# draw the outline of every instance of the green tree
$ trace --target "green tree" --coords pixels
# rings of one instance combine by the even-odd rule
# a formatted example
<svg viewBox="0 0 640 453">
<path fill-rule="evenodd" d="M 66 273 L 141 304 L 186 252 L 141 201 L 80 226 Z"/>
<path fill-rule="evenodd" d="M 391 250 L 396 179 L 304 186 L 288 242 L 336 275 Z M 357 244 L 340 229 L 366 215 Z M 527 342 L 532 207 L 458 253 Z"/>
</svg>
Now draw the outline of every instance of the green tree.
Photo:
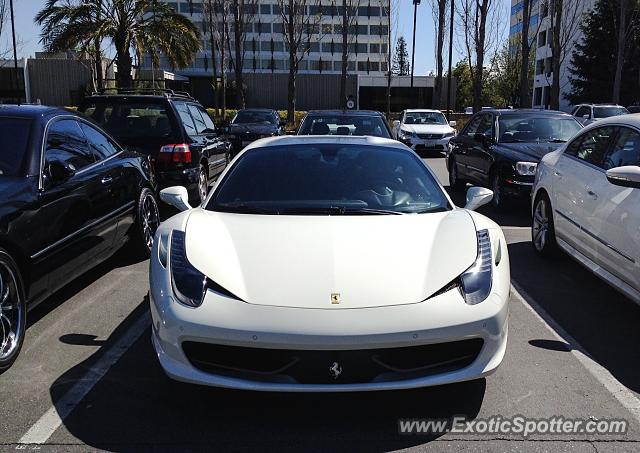
<svg viewBox="0 0 640 453">
<path fill-rule="evenodd" d="M 398 75 L 403 76 L 409 75 L 411 71 L 409 58 L 408 53 L 406 40 L 401 36 L 398 40 L 396 46 L 392 69 L 394 74 Z"/>
<path fill-rule="evenodd" d="M 452 69 L 452 75 L 456 80 L 456 88 L 455 111 L 464 111 L 465 108 L 473 105 L 473 84 L 470 70 L 466 61 L 462 60 Z"/>
<path fill-rule="evenodd" d="M 130 87 L 132 83 L 131 69 L 133 64 L 132 51 L 139 60 L 147 53 L 159 65 L 160 51 L 173 67 L 180 68 L 187 66 L 193 62 L 196 53 L 200 48 L 200 32 L 190 19 L 180 14 L 166 4 L 153 0 L 47 0 L 45 5 L 35 18 L 35 22 L 42 27 L 41 42 L 47 51 L 55 52 L 78 48 L 106 40 L 110 40 L 115 49 L 115 59 L 118 68 L 117 81 L 119 87 Z"/>
<path fill-rule="evenodd" d="M 586 16 L 581 28 L 584 38 L 576 44 L 569 69 L 572 88 L 565 98 L 573 104 L 585 102 L 611 102 L 616 69 L 615 64 L 617 52 L 616 46 L 611 44 L 617 42 L 617 28 L 611 25 L 617 21 L 616 15 L 615 0 L 599 0 L 593 9 Z M 639 32 L 640 24 L 636 23 L 628 39 L 628 49 L 624 56 L 623 69 L 621 76 L 620 102 L 626 105 L 630 104 L 638 100 L 640 61 L 640 39 Z"/>
</svg>

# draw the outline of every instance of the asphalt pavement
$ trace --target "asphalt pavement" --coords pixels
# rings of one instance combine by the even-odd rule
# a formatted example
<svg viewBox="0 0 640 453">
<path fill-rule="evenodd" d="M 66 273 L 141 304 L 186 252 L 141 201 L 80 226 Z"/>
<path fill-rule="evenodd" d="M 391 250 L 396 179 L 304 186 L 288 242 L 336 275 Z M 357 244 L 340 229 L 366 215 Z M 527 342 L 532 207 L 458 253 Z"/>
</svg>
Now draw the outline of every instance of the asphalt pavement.
<svg viewBox="0 0 640 453">
<path fill-rule="evenodd" d="M 243 392 L 188 385 L 169 380 L 162 372 L 151 346 L 148 313 L 148 262 L 135 262 L 125 249 L 30 312 L 25 346 L 15 366 L 0 376 L 0 451 L 37 449 L 41 451 L 350 451 L 521 451 L 638 452 L 640 443 L 640 307 L 629 301 L 568 258 L 546 261 L 539 258 L 531 250 L 528 207 L 523 205 L 503 214 L 486 207 L 480 210 L 502 225 L 509 244 L 513 289 L 510 304 L 509 346 L 502 366 L 489 378 L 466 383 L 408 391 L 345 394 L 290 394 Z M 625 435 L 572 434 L 568 435 L 536 434 L 526 437 L 515 434 L 446 434 L 416 435 L 398 434 L 399 419 L 449 419 L 460 414 L 477 421 L 493 416 L 542 418 L 554 416 L 585 420 L 625 419 L 630 425 Z M 444 159 L 436 157 L 425 160 L 446 184 Z M 463 205 L 464 193 L 454 193 L 455 202 Z"/>
</svg>

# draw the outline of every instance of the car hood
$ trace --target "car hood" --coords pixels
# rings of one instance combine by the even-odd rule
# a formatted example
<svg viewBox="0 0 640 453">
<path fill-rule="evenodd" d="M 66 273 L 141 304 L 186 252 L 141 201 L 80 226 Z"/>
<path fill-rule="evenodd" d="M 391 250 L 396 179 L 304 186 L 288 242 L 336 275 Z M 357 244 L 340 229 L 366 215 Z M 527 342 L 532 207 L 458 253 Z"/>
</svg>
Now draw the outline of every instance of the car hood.
<svg viewBox="0 0 640 453">
<path fill-rule="evenodd" d="M 450 133 L 456 131 L 448 125 L 428 124 L 413 124 L 409 125 L 407 124 L 402 125 L 402 129 L 411 132 L 419 134 L 445 134 Z"/>
<path fill-rule="evenodd" d="M 545 142 L 543 143 L 500 143 L 497 145 L 497 149 L 501 150 L 506 154 L 516 160 L 527 159 L 538 163 L 545 155 L 556 150 L 564 145 L 564 143 L 551 143 Z"/>
<path fill-rule="evenodd" d="M 277 131 L 278 127 L 277 125 L 270 124 L 266 124 L 258 123 L 254 124 L 248 123 L 250 124 L 231 124 L 230 126 L 231 132 L 235 134 L 242 133 L 265 134 L 269 134 L 273 133 Z"/>
<path fill-rule="evenodd" d="M 477 239 L 475 225 L 470 215 L 464 210 L 415 215 L 329 216 L 275 216 L 223 213 L 195 209 L 186 224 L 186 250 L 188 259 L 194 267 L 221 286 L 249 304 L 325 309 L 377 307 L 421 302 L 441 289 L 471 266 L 477 257 Z M 340 294 L 340 304 L 331 304 L 331 294 Z"/>
</svg>

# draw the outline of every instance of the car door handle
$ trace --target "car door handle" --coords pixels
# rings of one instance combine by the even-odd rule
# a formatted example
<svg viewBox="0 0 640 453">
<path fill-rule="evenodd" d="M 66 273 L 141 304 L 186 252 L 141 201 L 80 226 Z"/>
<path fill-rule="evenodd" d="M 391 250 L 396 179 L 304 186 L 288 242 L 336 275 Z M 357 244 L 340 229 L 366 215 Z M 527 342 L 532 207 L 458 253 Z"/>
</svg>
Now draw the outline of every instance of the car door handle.
<svg viewBox="0 0 640 453">
<path fill-rule="evenodd" d="M 562 173 L 556 170 L 555 169 L 554 174 L 555 176 L 559 178 L 562 178 L 563 174 L 562 176 Z"/>
<path fill-rule="evenodd" d="M 592 190 L 588 190 L 587 193 L 590 197 L 597 200 L 598 199 L 598 195 L 594 192 Z"/>
<path fill-rule="evenodd" d="M 108 176 L 101 178 L 101 183 L 104 185 L 108 185 L 112 183 L 113 182 L 113 178 L 114 177 Z"/>
</svg>

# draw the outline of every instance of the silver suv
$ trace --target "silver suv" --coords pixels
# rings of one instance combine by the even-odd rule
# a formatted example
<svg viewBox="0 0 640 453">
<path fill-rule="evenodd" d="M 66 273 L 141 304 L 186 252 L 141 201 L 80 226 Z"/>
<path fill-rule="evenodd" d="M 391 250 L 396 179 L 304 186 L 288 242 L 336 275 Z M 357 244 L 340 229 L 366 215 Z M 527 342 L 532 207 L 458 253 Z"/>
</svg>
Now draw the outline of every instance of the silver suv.
<svg viewBox="0 0 640 453">
<path fill-rule="evenodd" d="M 624 107 L 614 104 L 582 104 L 575 106 L 571 113 L 576 118 L 584 125 L 590 124 L 600 119 L 621 115 L 629 114 L 629 111 Z"/>
</svg>

